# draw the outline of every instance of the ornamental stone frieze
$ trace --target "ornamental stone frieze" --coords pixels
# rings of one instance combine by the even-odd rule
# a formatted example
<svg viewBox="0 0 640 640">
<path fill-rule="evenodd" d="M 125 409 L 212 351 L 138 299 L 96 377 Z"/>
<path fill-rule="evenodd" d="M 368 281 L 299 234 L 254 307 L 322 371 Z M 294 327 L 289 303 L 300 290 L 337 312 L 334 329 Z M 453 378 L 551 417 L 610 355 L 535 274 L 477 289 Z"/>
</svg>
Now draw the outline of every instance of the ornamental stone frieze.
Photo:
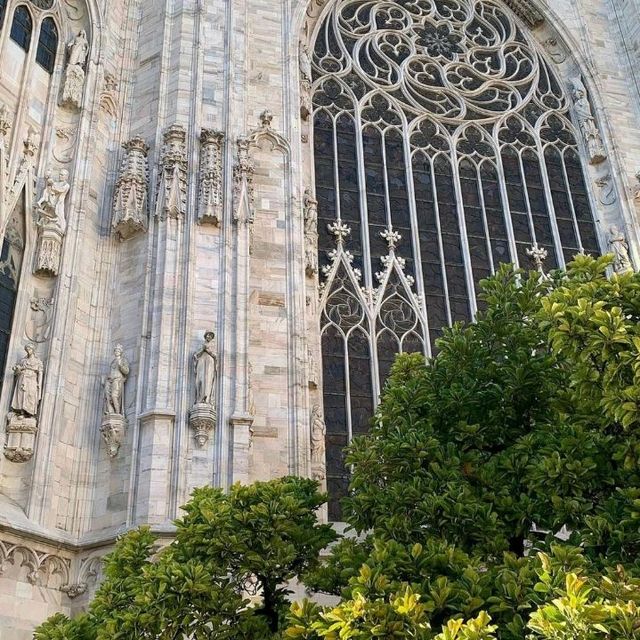
<svg viewBox="0 0 640 640">
<path fill-rule="evenodd" d="M 124 438 L 126 426 L 126 419 L 124 413 L 124 393 L 126 381 L 130 372 L 130 366 L 124 354 L 122 346 L 118 344 L 115 346 L 109 372 L 104 382 L 104 404 L 102 421 L 100 431 L 107 448 L 108 455 L 112 458 L 116 457 Z"/>
<path fill-rule="evenodd" d="M 173 124 L 164 131 L 164 144 L 161 161 L 161 172 L 158 207 L 157 211 L 160 219 L 170 218 L 179 219 L 184 217 L 186 213 L 187 187 L 187 172 L 188 168 L 186 148 L 186 130 L 182 125 Z"/>
<path fill-rule="evenodd" d="M 140 231 L 146 231 L 148 222 L 147 206 L 149 173 L 147 155 L 150 148 L 141 137 L 135 137 L 122 145 L 126 152 L 121 167 L 120 173 L 115 186 L 112 226 L 114 233 L 122 240 L 128 239 Z"/>
<path fill-rule="evenodd" d="M 84 69 L 89 49 L 89 45 L 86 32 L 82 29 L 67 46 L 68 54 L 68 58 L 64 76 L 61 100 L 61 105 L 77 109 L 81 108 L 85 78 L 85 73 Z"/>
<path fill-rule="evenodd" d="M 4 539 L 0 539 L 0 576 L 9 565 L 16 567 L 23 575 L 24 581 L 34 586 L 49 587 L 55 576 L 57 582 L 63 585 L 68 584 L 71 565 L 71 559 L 57 554 L 37 549 L 30 544 L 18 543 Z"/>
<path fill-rule="evenodd" d="M 65 212 L 66 199 L 70 189 L 69 178 L 69 171 L 62 169 L 56 179 L 50 170 L 46 176 L 45 186 L 35 208 L 38 230 L 38 246 L 34 271 L 38 276 L 58 276 L 63 242 L 67 224 Z"/>
<path fill-rule="evenodd" d="M 203 129 L 200 138 L 201 145 L 200 156 L 198 211 L 198 223 L 203 224 L 212 224 L 218 226 L 222 216 L 222 153 L 224 136 L 222 132 L 210 129 Z"/>
<path fill-rule="evenodd" d="M 210 435 L 215 429 L 217 415 L 215 397 L 215 391 L 217 376 L 217 358 L 215 342 L 215 335 L 213 331 L 207 331 L 204 336 L 204 341 L 201 347 L 193 356 L 193 362 L 195 377 L 195 401 L 189 413 L 189 423 L 194 432 L 194 436 L 197 446 L 201 448 L 205 446 L 209 439 Z"/>
<path fill-rule="evenodd" d="M 29 344 L 24 347 L 26 355 L 13 367 L 14 379 L 14 385 L 10 408 L 7 418 L 6 439 L 4 450 L 5 457 L 11 461 L 17 463 L 27 462 L 33 457 L 38 429 L 38 413 L 42 392 L 44 364 L 36 354 L 34 345 Z"/>
<path fill-rule="evenodd" d="M 530 0 L 504 0 L 505 4 L 521 19 L 531 28 L 535 28 L 541 25 L 546 20 L 542 14 L 533 4 Z"/>
</svg>

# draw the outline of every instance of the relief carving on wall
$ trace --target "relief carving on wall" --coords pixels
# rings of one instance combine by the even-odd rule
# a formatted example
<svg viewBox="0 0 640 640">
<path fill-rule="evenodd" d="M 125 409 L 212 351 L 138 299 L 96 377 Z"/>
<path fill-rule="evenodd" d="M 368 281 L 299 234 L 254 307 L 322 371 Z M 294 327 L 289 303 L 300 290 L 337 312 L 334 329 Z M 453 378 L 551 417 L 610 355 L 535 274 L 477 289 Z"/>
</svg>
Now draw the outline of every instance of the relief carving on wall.
<svg viewBox="0 0 640 640">
<path fill-rule="evenodd" d="M 126 420 L 124 414 L 124 393 L 126 381 L 130 372 L 130 366 L 124 354 L 122 345 L 116 344 L 114 350 L 109 372 L 104 382 L 103 388 L 104 392 L 104 401 L 103 416 L 100 430 L 107 447 L 108 455 L 113 458 L 117 455 L 123 440 L 126 426 Z"/>
<path fill-rule="evenodd" d="M 33 456 L 38 428 L 38 412 L 42 391 L 44 364 L 36 354 L 34 345 L 28 343 L 25 347 L 26 356 L 19 360 L 13 368 L 14 376 L 14 385 L 10 408 L 7 418 L 6 439 L 4 450 L 5 457 L 16 464 L 29 461 Z"/>
<path fill-rule="evenodd" d="M 112 230 L 122 240 L 130 238 L 139 231 L 146 231 L 148 218 L 147 211 L 148 186 L 149 176 L 147 155 L 150 148 L 141 137 L 135 137 L 123 144 L 125 152 L 120 171 L 115 187 L 113 206 Z"/>
<path fill-rule="evenodd" d="M 211 433 L 215 428 L 217 415 L 216 411 L 215 392 L 217 376 L 217 358 L 215 340 L 215 332 L 207 331 L 204 336 L 204 342 L 197 352 L 193 356 L 193 362 L 195 377 L 195 401 L 189 413 L 189 424 L 195 433 L 194 437 L 198 447 L 203 448 L 208 441 Z"/>
<path fill-rule="evenodd" d="M 173 124 L 164 131 L 164 144 L 161 163 L 161 179 L 159 193 L 159 216 L 161 220 L 166 217 L 176 219 L 183 218 L 186 213 L 187 171 L 188 167 L 186 149 L 186 130 L 182 125 Z"/>
<path fill-rule="evenodd" d="M 0 539 L 0 577 L 11 565 L 24 572 L 24 580 L 32 585 L 51 589 L 55 581 L 63 585 L 68 584 L 71 564 L 70 559 L 51 553 L 39 550 L 27 545 Z"/>
<path fill-rule="evenodd" d="M 68 58 L 64 76 L 61 101 L 61 105 L 68 106 L 77 109 L 81 108 L 85 78 L 84 66 L 86 61 L 89 49 L 89 44 L 85 30 L 81 30 L 67 46 Z"/>
<path fill-rule="evenodd" d="M 222 216 L 222 151 L 224 136 L 222 132 L 211 129 L 203 129 L 200 138 L 201 143 L 200 162 L 198 210 L 198 223 L 203 224 L 212 224 L 218 226 Z"/>
</svg>

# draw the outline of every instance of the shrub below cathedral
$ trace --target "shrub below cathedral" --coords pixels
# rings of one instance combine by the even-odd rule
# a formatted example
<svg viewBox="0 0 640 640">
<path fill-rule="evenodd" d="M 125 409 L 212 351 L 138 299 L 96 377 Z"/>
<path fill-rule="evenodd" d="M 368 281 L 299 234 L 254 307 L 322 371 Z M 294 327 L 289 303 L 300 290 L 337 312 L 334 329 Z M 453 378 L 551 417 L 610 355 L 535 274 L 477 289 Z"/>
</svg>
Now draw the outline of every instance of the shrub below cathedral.
<svg viewBox="0 0 640 640">
<path fill-rule="evenodd" d="M 607 277 L 608 258 L 594 259 L 579 256 L 566 272 L 543 278 L 503 268 L 484 284 L 483 309 L 474 325 L 452 327 L 439 342 L 439 354 L 426 364 L 421 355 L 403 355 L 397 360 L 369 435 L 353 441 L 346 460 L 353 470 L 349 496 L 344 502 L 345 517 L 361 538 L 339 542 L 328 562 L 307 582 L 316 589 L 341 596 L 340 606 L 325 611 L 307 602 L 294 608 L 289 637 L 307 639 L 431 638 L 570 639 L 640 638 L 640 582 L 640 413 L 640 274 Z"/>
</svg>

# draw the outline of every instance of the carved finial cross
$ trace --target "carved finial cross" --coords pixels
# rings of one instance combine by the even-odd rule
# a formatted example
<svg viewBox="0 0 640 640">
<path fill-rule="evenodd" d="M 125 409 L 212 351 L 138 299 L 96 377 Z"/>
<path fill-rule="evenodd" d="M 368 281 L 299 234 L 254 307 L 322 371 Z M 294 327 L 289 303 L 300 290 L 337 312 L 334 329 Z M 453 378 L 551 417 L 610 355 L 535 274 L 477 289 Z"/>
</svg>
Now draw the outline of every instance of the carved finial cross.
<svg viewBox="0 0 640 640">
<path fill-rule="evenodd" d="M 336 238 L 336 242 L 339 244 L 343 244 L 345 240 L 351 233 L 351 229 L 339 219 L 334 223 L 328 224 L 328 229 Z"/>
<path fill-rule="evenodd" d="M 395 231 L 390 227 L 380 232 L 381 237 L 386 240 L 388 247 L 390 251 L 395 249 L 400 241 L 402 237 L 399 233 Z"/>
<path fill-rule="evenodd" d="M 548 251 L 545 249 L 536 245 L 533 246 L 533 247 L 526 249 L 526 253 L 532 260 L 536 268 L 540 273 L 544 274 L 543 266 L 544 262 L 548 256 Z"/>
</svg>

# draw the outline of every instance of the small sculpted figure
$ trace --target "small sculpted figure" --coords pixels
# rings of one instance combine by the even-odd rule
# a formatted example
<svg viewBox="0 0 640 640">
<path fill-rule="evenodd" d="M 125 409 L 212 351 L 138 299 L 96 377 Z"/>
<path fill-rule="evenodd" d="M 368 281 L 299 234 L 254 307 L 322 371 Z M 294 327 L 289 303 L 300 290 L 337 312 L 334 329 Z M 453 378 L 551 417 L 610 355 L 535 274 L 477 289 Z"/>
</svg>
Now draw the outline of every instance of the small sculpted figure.
<svg viewBox="0 0 640 640">
<path fill-rule="evenodd" d="M 13 368 L 15 376 L 15 387 L 11 404 L 12 411 L 18 414 L 29 416 L 36 416 L 41 397 L 43 370 L 44 366 L 42 362 L 35 353 L 35 349 L 33 345 L 29 344 L 25 346 L 26 357 L 22 358 Z"/>
<path fill-rule="evenodd" d="M 66 169 L 62 169 L 59 174 L 58 181 L 54 180 L 50 172 L 47 173 L 45 187 L 40 198 L 37 203 L 37 207 L 41 215 L 41 222 L 54 222 L 63 232 L 66 226 L 65 207 L 66 198 L 71 186 L 68 181 L 69 173 Z"/>
<path fill-rule="evenodd" d="M 112 414 L 119 415 L 123 415 L 123 397 L 124 385 L 130 371 L 130 367 L 128 362 L 124 355 L 122 346 L 118 344 L 114 349 L 114 357 L 111 363 L 109 373 L 105 381 L 104 388 L 104 415 Z"/>
<path fill-rule="evenodd" d="M 214 392 L 217 373 L 217 357 L 215 351 L 215 336 L 214 332 L 210 331 L 205 333 L 203 346 L 193 355 L 196 381 L 196 396 L 195 400 L 196 404 L 214 404 Z"/>
<path fill-rule="evenodd" d="M 610 250 L 614 257 L 613 268 L 616 273 L 624 273 L 633 269 L 629 253 L 629 246 L 624 235 L 615 225 L 610 228 L 610 233 L 608 242 Z"/>
<path fill-rule="evenodd" d="M 67 45 L 68 51 L 68 66 L 78 66 L 82 67 L 85 64 L 89 48 L 86 32 L 85 30 L 81 30 L 75 38 Z"/>
</svg>

